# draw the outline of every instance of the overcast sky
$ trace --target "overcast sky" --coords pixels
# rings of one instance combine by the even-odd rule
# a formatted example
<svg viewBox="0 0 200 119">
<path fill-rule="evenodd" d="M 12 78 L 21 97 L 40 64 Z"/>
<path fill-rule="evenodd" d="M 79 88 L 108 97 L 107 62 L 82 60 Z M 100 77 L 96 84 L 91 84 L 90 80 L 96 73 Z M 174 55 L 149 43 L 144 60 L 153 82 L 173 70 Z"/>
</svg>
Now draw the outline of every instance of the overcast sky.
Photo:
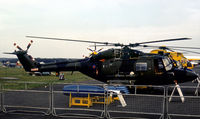
<svg viewBox="0 0 200 119">
<path fill-rule="evenodd" d="M 33 57 L 51 58 L 55 57 L 70 58 L 82 58 L 83 55 L 87 55 L 90 53 L 86 48 L 91 44 L 83 43 L 76 43 L 70 42 L 35 39 L 26 38 L 25 36 L 29 35 L 64 38 L 98 41 L 117 42 L 126 44 L 154 40 L 166 39 L 170 38 L 189 37 L 193 39 L 189 41 L 179 41 L 167 43 L 161 43 L 158 45 L 171 45 L 196 47 L 200 47 L 200 0 L 0 0 L 0 57 L 14 57 L 16 56 L 6 55 L 2 52 L 12 52 L 16 49 L 13 45 L 14 41 L 23 48 L 25 48 L 31 39 L 34 42 L 29 52 Z M 151 45 L 157 45 L 156 43 Z"/>
</svg>

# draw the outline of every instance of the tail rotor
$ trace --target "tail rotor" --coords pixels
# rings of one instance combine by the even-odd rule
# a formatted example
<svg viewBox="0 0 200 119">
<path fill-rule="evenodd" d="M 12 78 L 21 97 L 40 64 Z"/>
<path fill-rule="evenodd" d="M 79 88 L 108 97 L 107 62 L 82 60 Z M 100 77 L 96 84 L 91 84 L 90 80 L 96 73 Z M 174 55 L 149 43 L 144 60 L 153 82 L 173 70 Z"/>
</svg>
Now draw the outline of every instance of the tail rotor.
<svg viewBox="0 0 200 119">
<path fill-rule="evenodd" d="M 98 50 L 94 49 L 96 50 L 92 50 L 91 48 L 86 48 L 92 52 L 91 55 L 96 55 L 104 48 L 102 48 Z"/>
<path fill-rule="evenodd" d="M 19 50 L 15 50 L 14 52 L 10 53 L 4 53 L 7 54 L 12 54 L 16 55 L 23 66 L 25 70 L 31 72 L 32 70 L 33 69 L 38 67 L 39 63 L 36 62 L 31 55 L 28 55 L 27 53 L 30 47 L 33 42 L 32 39 L 29 44 L 27 46 L 26 50 L 24 50 L 19 46 L 15 43 L 14 42 L 14 46 Z"/>
</svg>

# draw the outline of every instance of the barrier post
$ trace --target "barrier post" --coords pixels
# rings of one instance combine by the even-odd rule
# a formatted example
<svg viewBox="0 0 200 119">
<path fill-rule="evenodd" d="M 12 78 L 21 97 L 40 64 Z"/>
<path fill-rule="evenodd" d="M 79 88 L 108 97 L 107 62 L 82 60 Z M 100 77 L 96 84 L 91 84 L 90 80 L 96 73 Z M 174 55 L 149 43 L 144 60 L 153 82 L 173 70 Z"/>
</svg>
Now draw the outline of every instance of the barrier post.
<svg viewBox="0 0 200 119">
<path fill-rule="evenodd" d="M 0 93 L 1 97 L 0 95 L 1 99 L 1 103 L 0 101 L 1 105 L 1 112 L 6 112 L 6 110 L 4 106 L 4 97 L 3 86 L 1 82 L 0 85 Z"/>
<path fill-rule="evenodd" d="M 106 101 L 110 101 L 108 99 L 108 95 L 109 95 L 107 91 L 107 85 L 105 84 L 103 85 L 104 89 L 104 109 L 101 115 L 102 118 L 109 119 L 110 117 L 108 110 L 107 111 L 108 106 L 108 102 Z"/>
<path fill-rule="evenodd" d="M 2 84 L 0 82 L 0 99 L 1 97 L 0 101 L 1 109 L 0 111 L 2 111 L 3 106 L 2 97 L 2 92 L 3 94 L 2 89 Z"/>
<path fill-rule="evenodd" d="M 47 84 L 49 85 L 49 109 L 47 113 L 49 115 L 55 116 L 56 114 L 54 109 L 54 105 L 53 101 L 54 103 L 53 98 L 54 98 L 53 93 L 53 84 L 51 83 Z"/>
<path fill-rule="evenodd" d="M 164 86 L 164 93 L 163 97 L 164 95 L 163 100 L 163 114 L 162 119 L 168 119 L 167 116 L 168 115 L 167 112 L 167 107 L 166 107 L 168 99 L 167 100 L 167 95 L 168 91 L 167 93 L 167 88 L 168 87 Z"/>
<path fill-rule="evenodd" d="M 165 92 L 164 99 L 165 99 L 164 102 L 164 106 L 163 119 L 171 119 L 169 115 L 168 114 L 168 108 L 169 98 L 168 100 L 169 96 L 168 95 L 169 91 L 168 93 L 169 87 L 167 86 L 165 86 L 165 87 L 164 91 L 165 89 L 164 94 Z"/>
<path fill-rule="evenodd" d="M 28 90 L 28 86 L 26 85 L 28 85 L 26 81 L 24 84 L 24 89 L 27 90 Z"/>
<path fill-rule="evenodd" d="M 135 86 L 134 85 L 135 89 L 135 94 L 137 94 L 137 87 Z"/>
</svg>

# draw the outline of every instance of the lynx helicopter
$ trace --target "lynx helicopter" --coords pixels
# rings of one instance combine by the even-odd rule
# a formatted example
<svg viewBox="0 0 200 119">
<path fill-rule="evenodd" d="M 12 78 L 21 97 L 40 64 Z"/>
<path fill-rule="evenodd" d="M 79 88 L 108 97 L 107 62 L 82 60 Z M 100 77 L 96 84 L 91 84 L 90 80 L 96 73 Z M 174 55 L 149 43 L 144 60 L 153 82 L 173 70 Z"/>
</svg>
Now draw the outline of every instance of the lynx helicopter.
<svg viewBox="0 0 200 119">
<path fill-rule="evenodd" d="M 180 69 L 174 66 L 171 60 L 168 56 L 156 54 L 145 53 L 141 51 L 132 49 L 133 48 L 139 46 L 143 46 L 143 44 L 172 41 L 185 40 L 189 40 L 189 38 L 166 39 L 166 40 L 151 41 L 138 43 L 132 43 L 125 45 L 120 43 L 98 42 L 94 41 L 76 40 L 71 39 L 51 38 L 46 37 L 26 36 L 30 38 L 35 38 L 53 40 L 58 40 L 78 42 L 92 43 L 97 44 L 103 46 L 109 46 L 122 47 L 120 48 L 112 48 L 102 51 L 101 50 L 98 54 L 94 54 L 89 57 L 84 58 L 80 59 L 66 59 L 66 61 L 43 64 L 41 64 L 34 60 L 31 56 L 27 54 L 29 48 L 31 44 L 28 45 L 26 50 L 24 50 L 18 46 L 17 47 L 18 51 L 13 52 L 8 54 L 15 54 L 27 72 L 43 72 L 50 71 L 48 72 L 56 71 L 54 72 L 69 71 L 78 71 L 86 75 L 95 79 L 106 83 L 112 80 L 115 80 L 119 82 L 123 82 L 125 81 L 136 84 L 160 85 L 174 84 L 174 80 L 180 83 L 194 80 L 198 77 L 197 74 L 190 70 L 184 69 Z"/>
</svg>

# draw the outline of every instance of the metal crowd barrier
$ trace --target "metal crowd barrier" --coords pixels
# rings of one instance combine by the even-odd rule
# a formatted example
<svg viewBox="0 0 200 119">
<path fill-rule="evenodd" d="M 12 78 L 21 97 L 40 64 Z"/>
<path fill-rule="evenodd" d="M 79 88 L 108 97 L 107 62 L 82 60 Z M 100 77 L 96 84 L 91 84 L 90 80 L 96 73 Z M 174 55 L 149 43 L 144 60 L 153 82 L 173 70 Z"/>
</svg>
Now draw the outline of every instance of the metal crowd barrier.
<svg viewBox="0 0 200 119">
<path fill-rule="evenodd" d="M 97 99 L 95 98 L 105 97 L 105 92 L 103 93 L 89 93 L 89 94 L 85 92 L 72 92 L 68 91 L 63 92 L 63 87 L 69 85 L 77 85 L 77 91 L 80 85 L 92 85 L 90 84 L 86 84 L 80 83 L 82 84 L 68 83 L 53 83 L 53 102 L 54 112 L 55 116 L 63 117 L 78 116 L 82 117 L 83 118 L 100 118 L 104 116 L 105 112 L 105 105 L 103 104 L 97 104 L 93 101 Z M 104 87 L 104 85 L 100 84 L 98 85 L 94 84 L 91 86 L 95 86 Z M 84 97 L 76 96 L 77 94 L 80 95 L 85 95 Z M 92 97 L 92 95 L 97 95 L 100 97 Z M 102 100 L 104 101 L 100 103 L 104 103 L 106 101 Z M 77 101 L 79 102 L 76 102 Z"/>
<path fill-rule="evenodd" d="M 124 116 L 124 114 L 129 113 L 127 114 L 128 116 L 131 114 L 140 114 L 155 115 L 159 118 L 163 117 L 164 110 L 164 106 L 165 88 L 162 86 L 145 86 L 142 85 L 138 86 L 132 86 L 133 90 L 134 88 L 133 94 L 123 94 L 123 96 L 126 102 L 127 106 L 123 107 L 119 104 L 121 103 L 114 103 L 110 105 L 107 105 L 107 109 L 109 116 L 109 117 L 116 118 L 120 117 L 123 118 L 129 118 Z M 148 89 L 155 89 L 155 92 L 148 91 Z M 128 84 L 127 87 L 130 87 Z M 144 91 L 141 90 L 145 89 L 144 90 Z M 144 89 L 141 89 L 142 88 Z"/>
<path fill-rule="evenodd" d="M 168 117 L 175 117 L 179 116 L 186 117 L 199 117 L 200 119 L 200 96 L 199 98 L 198 94 L 195 94 L 196 88 L 195 86 L 180 86 L 181 89 L 183 93 L 184 101 L 184 102 L 181 101 L 181 97 L 178 93 L 177 89 L 175 89 L 175 92 L 173 96 L 171 96 L 171 94 L 174 88 L 173 86 L 169 86 L 168 88 L 167 86 L 167 93 L 166 97 L 167 101 L 167 105 L 166 103 Z M 171 101 L 168 100 L 171 98 Z"/>
<path fill-rule="evenodd" d="M 1 89 L 2 93 L 1 94 L 1 100 L 2 108 L 3 112 L 8 112 L 6 113 L 13 112 L 23 112 L 38 113 L 42 113 L 46 115 L 48 115 L 50 112 L 50 102 L 51 98 L 50 96 L 50 92 L 48 88 L 50 87 L 49 84 L 37 82 L 5 82 L 1 84 L 2 88 Z M 42 85 L 47 88 L 45 89 L 34 89 L 33 90 L 32 85 L 36 85 L 34 84 L 41 85 Z M 19 89 L 15 88 L 17 87 L 22 87 Z M 41 102 L 45 102 L 43 103 L 41 105 Z M 30 85 L 30 89 L 29 87 Z"/>
<path fill-rule="evenodd" d="M 87 85 L 98 86 L 103 88 L 107 90 L 108 85 L 104 84 L 93 84 L 57 83 L 53 83 L 31 82 L 10 82 L 0 83 L 0 102 L 1 112 L 23 112 L 36 113 L 61 117 L 71 117 L 94 118 L 127 118 L 131 116 L 138 115 L 145 115 L 155 116 L 155 118 L 163 119 L 167 118 L 178 117 L 200 117 L 200 97 L 195 95 L 196 87 L 194 86 L 180 86 L 184 96 L 184 101 L 183 103 L 176 89 L 171 97 L 174 87 L 175 86 L 144 86 L 126 85 L 126 87 L 131 87 L 133 91 L 129 94 L 121 93 L 120 94 L 123 98 L 125 102 L 120 100 L 120 96 L 115 93 L 111 92 L 104 91 L 103 93 L 96 93 L 78 92 L 63 91 L 63 87 L 69 85 Z M 85 97 L 77 96 L 77 94 L 82 95 L 86 95 Z M 34 87 L 36 83 L 39 87 Z M 20 89 L 15 88 L 20 86 Z M 168 100 L 171 99 L 171 101 Z"/>
</svg>

